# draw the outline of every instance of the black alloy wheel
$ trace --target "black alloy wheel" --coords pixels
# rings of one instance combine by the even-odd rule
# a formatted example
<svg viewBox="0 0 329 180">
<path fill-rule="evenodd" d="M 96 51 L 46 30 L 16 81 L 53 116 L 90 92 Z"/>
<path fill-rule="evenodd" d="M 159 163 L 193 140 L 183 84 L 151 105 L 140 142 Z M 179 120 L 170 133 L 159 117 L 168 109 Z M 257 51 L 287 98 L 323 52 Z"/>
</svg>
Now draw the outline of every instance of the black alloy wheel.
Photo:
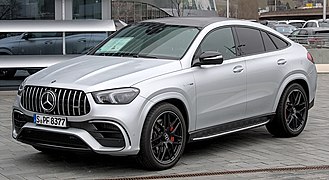
<svg viewBox="0 0 329 180">
<path fill-rule="evenodd" d="M 275 136 L 280 137 L 292 137 L 297 136 L 304 130 L 307 120 L 308 115 L 309 103 L 307 95 L 305 91 L 301 85 L 296 83 L 293 83 L 286 88 L 281 97 L 278 105 L 275 117 L 270 122 L 266 124 L 266 127 L 269 132 Z"/>
<path fill-rule="evenodd" d="M 167 169 L 173 166 L 177 163 L 181 156 L 184 150 L 186 141 L 186 127 L 184 119 L 181 113 L 178 108 L 171 104 L 167 103 L 162 103 L 155 106 L 150 112 L 147 117 L 143 128 L 142 137 L 140 145 L 140 151 L 137 158 L 138 162 L 142 165 L 147 169 L 152 170 L 160 170 Z"/>
<path fill-rule="evenodd" d="M 172 111 L 166 111 L 159 115 L 153 124 L 151 133 L 151 137 L 150 141 L 151 145 L 152 153 L 156 160 L 163 164 L 167 164 L 171 163 L 175 159 L 176 159 L 179 153 L 182 148 L 182 143 L 183 143 L 182 139 L 183 131 L 181 119 Z"/>
<path fill-rule="evenodd" d="M 289 93 L 288 97 L 285 104 L 285 117 L 287 124 L 288 129 L 291 131 L 297 132 L 302 128 L 306 121 L 307 110 L 306 103 L 306 99 L 305 94 L 298 89 L 295 89 Z"/>
</svg>

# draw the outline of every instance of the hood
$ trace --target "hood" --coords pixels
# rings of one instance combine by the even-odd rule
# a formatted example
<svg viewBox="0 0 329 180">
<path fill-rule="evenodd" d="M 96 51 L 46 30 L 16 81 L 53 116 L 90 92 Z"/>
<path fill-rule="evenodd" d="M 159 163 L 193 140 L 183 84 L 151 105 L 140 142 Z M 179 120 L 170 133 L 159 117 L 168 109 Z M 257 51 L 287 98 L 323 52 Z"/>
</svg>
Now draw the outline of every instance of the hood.
<svg viewBox="0 0 329 180">
<path fill-rule="evenodd" d="M 25 84 L 30 85 L 47 86 L 74 89 L 80 89 L 86 92 L 90 92 L 108 89 L 124 87 L 129 87 L 139 82 L 164 74 L 176 71 L 181 69 L 180 61 L 176 60 L 146 59 L 141 58 L 98 56 L 86 55 L 51 66 L 31 76 Z"/>
<path fill-rule="evenodd" d="M 21 36 L 10 36 L 12 37 L 8 37 L 1 39 L 0 40 L 0 47 L 1 45 L 1 44 L 6 43 L 12 43 L 14 40 L 21 39 Z"/>
</svg>

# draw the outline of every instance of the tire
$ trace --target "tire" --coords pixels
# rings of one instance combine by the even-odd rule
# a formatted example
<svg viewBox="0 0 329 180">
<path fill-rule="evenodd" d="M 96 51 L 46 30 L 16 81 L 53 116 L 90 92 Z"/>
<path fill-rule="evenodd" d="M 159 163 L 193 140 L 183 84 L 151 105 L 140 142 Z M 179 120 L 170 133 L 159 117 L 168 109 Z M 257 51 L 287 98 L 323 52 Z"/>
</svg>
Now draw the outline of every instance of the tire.
<svg viewBox="0 0 329 180">
<path fill-rule="evenodd" d="M 186 125 L 182 114 L 178 108 L 171 104 L 167 103 L 160 103 L 151 109 L 147 116 L 143 127 L 140 145 L 140 150 L 137 156 L 137 162 L 146 169 L 151 170 L 162 170 L 170 168 L 174 166 L 179 160 L 184 150 L 186 142 Z"/>
<path fill-rule="evenodd" d="M 279 101 L 275 117 L 266 125 L 267 130 L 273 135 L 277 137 L 293 137 L 297 136 L 304 130 L 307 120 L 308 115 L 309 103 L 306 93 L 302 86 L 296 83 L 293 83 L 286 88 Z"/>
<path fill-rule="evenodd" d="M 0 77 L 4 78 L 5 79 L 10 79 L 14 77 L 16 73 L 17 70 L 15 69 L 0 69 Z"/>
</svg>

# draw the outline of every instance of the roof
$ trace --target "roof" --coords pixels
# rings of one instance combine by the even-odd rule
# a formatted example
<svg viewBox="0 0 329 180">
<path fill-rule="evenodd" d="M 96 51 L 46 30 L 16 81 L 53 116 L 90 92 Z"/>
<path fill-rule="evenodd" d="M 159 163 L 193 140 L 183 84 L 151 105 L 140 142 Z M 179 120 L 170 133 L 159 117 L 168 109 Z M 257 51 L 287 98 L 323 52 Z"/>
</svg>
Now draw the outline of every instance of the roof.
<svg viewBox="0 0 329 180">
<path fill-rule="evenodd" d="M 142 22 L 154 22 L 167 24 L 172 25 L 190 26 L 203 28 L 210 24 L 217 22 L 225 21 L 230 20 L 234 20 L 232 19 L 221 17 L 171 17 L 167 18 L 163 18 L 148 20 Z"/>
<path fill-rule="evenodd" d="M 108 32 L 112 31 L 116 31 L 116 27 L 113 20 L 0 20 L 0 32 L 102 32 L 106 31 Z"/>
</svg>

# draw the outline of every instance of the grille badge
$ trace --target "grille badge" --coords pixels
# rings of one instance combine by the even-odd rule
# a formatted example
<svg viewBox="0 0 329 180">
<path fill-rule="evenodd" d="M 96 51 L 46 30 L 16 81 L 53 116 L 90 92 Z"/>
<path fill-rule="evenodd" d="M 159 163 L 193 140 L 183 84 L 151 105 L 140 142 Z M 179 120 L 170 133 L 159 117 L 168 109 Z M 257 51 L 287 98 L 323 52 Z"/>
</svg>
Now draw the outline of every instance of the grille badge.
<svg viewBox="0 0 329 180">
<path fill-rule="evenodd" d="M 42 109 L 46 111 L 46 112 L 50 112 L 54 110 L 56 106 L 56 95 L 53 91 L 49 90 L 45 92 L 41 95 L 41 105 Z"/>
</svg>

